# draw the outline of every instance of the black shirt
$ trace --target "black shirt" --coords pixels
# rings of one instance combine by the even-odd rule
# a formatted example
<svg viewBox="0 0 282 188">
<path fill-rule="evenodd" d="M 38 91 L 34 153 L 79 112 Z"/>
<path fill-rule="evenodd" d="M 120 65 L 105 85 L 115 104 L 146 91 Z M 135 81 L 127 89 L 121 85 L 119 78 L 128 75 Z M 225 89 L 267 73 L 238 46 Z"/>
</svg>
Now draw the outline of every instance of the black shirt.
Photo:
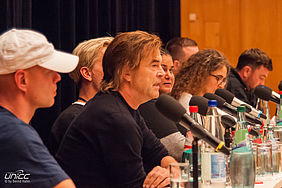
<svg viewBox="0 0 282 188">
<path fill-rule="evenodd" d="M 167 118 L 162 114 L 158 110 L 155 105 L 156 99 L 153 99 L 141 105 L 140 104 L 139 110 L 147 125 L 149 129 L 151 129 L 153 133 L 157 136 L 168 151 L 169 154 L 177 160 L 180 161 L 182 160 L 182 155 L 184 147 L 185 137 L 187 130 L 181 126 L 178 126 L 176 123 Z M 181 127 L 184 132 L 184 136 L 179 130 L 179 127 Z"/>
<path fill-rule="evenodd" d="M 167 155 L 167 151 L 156 137 L 146 125 L 138 110 L 132 109 L 118 92 L 106 93 L 99 93 L 88 102 L 82 111 L 72 123 L 63 140 L 57 155 L 59 162 L 74 181 L 77 187 L 97 187 L 101 188 L 106 187 L 119 187 L 138 188 L 142 187 L 146 174 L 155 166 L 160 165 L 161 159 Z"/>
<path fill-rule="evenodd" d="M 77 102 L 75 103 L 74 103 L 64 110 L 58 117 L 54 123 L 51 130 L 51 134 L 49 143 L 50 145 L 50 152 L 54 155 L 55 155 L 64 136 L 68 128 L 73 120 L 82 110 L 84 106 L 84 103 L 81 103 Z"/>
<path fill-rule="evenodd" d="M 156 136 L 160 139 L 178 131 L 176 124 L 172 121 L 168 119 L 163 115 L 159 112 L 155 105 L 156 99 L 153 99 L 141 105 L 140 104 L 139 110 L 146 123 L 146 124 L 153 132 Z"/>
<path fill-rule="evenodd" d="M 257 99 L 253 91 L 248 90 L 245 84 L 242 80 L 236 69 L 232 68 L 228 78 L 228 81 L 226 89 L 228 90 L 235 95 L 235 97 L 249 104 L 254 107 L 256 107 Z"/>
</svg>

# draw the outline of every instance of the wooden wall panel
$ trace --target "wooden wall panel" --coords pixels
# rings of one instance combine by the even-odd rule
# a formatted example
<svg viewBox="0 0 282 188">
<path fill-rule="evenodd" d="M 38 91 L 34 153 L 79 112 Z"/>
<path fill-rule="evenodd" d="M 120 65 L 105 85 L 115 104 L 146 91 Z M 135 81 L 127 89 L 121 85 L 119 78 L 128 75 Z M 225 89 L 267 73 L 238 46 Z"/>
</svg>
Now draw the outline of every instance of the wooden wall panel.
<svg viewBox="0 0 282 188">
<path fill-rule="evenodd" d="M 223 52 L 229 60 L 232 66 L 236 66 L 239 55 L 246 49 L 251 48 L 258 48 L 267 53 L 273 59 L 274 70 L 269 75 L 265 84 L 278 93 L 278 84 L 281 79 L 282 81 L 282 35 L 282 0 L 207 0 L 181 0 L 181 35 L 185 37 L 190 37 L 198 42 L 200 49 L 207 48 L 215 48 Z M 197 19 L 189 19 L 189 14 L 195 14 Z M 275 106 L 272 102 L 271 105 L 271 113 L 274 114 Z"/>
<path fill-rule="evenodd" d="M 218 22 L 206 22 L 204 25 L 204 33 L 205 31 L 204 42 L 206 47 L 209 48 L 219 49 L 220 47 L 220 23 Z"/>
<path fill-rule="evenodd" d="M 238 54 L 240 54 L 240 43 L 239 36 L 240 38 L 239 23 L 239 1 L 233 0 L 193 0 L 181 0 L 181 35 L 184 36 L 189 37 L 197 41 L 201 49 L 206 48 L 211 48 L 210 43 L 219 43 L 217 49 L 224 53 L 228 58 L 232 64 L 236 64 Z M 208 28 L 213 24 L 206 24 L 209 23 L 218 23 L 218 32 L 219 34 L 216 39 L 210 38 L 208 40 L 205 38 L 210 36 L 209 32 L 215 32 L 214 28 Z M 189 14 L 193 13 L 196 14 L 196 20 L 189 20 Z M 208 41 L 210 40 L 216 40 L 214 41 Z"/>
</svg>

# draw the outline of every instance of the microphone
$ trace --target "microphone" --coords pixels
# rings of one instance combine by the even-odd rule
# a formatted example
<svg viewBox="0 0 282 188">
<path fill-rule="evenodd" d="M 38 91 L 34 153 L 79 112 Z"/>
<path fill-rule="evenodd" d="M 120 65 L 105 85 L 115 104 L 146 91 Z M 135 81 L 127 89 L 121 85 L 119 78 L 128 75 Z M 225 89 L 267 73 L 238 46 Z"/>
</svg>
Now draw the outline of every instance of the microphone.
<svg viewBox="0 0 282 188">
<path fill-rule="evenodd" d="M 192 98 L 190 100 L 189 105 L 192 106 L 198 106 L 198 113 L 202 115 L 202 116 L 206 116 L 208 108 L 208 99 L 204 98 L 206 97 L 198 96 L 192 96 Z M 231 116 L 229 114 L 218 108 L 216 108 L 218 112 L 222 117 L 224 115 L 229 116 L 231 117 L 230 118 L 234 119 L 235 122 L 237 122 L 237 118 L 233 116 Z"/>
<path fill-rule="evenodd" d="M 236 124 L 236 121 L 231 116 L 227 115 L 222 115 L 221 118 L 221 122 L 225 129 L 234 128 Z"/>
<path fill-rule="evenodd" d="M 282 80 L 281 80 L 278 87 L 279 90 L 282 91 Z"/>
<path fill-rule="evenodd" d="M 233 113 L 231 114 L 232 116 L 234 111 L 235 113 L 236 111 L 235 115 L 237 114 L 237 110 L 236 107 L 233 106 L 227 103 L 226 100 L 219 96 L 215 94 L 210 93 L 206 93 L 205 95 L 204 93 L 204 97 L 208 99 L 209 100 L 216 100 L 218 103 L 218 108 L 219 108 L 227 112 L 227 113 Z"/>
<path fill-rule="evenodd" d="M 208 108 L 208 99 L 204 98 L 206 97 L 196 96 L 192 96 L 192 99 L 191 97 L 189 105 L 193 105 L 198 106 L 199 111 L 197 112 L 200 114 L 204 116 L 206 116 Z M 235 110 L 232 114 L 231 112 L 228 113 L 218 108 L 217 109 L 218 113 L 222 116 L 226 115 L 227 116 L 228 116 L 234 120 L 236 122 L 238 121 L 237 117 L 238 117 L 237 113 Z M 250 121 L 247 121 L 248 124 L 254 126 L 256 124 L 262 124 L 262 122 L 253 117 L 254 118 L 250 118 Z M 252 117 L 251 115 L 248 116 Z"/>
<path fill-rule="evenodd" d="M 185 108 L 180 104 L 173 98 L 172 97 L 165 94 L 162 94 L 155 103 L 157 108 L 164 116 L 177 123 L 179 122 L 179 124 L 186 128 L 189 128 L 194 136 L 200 139 L 202 139 L 208 143 L 214 148 L 219 151 L 229 156 L 230 152 L 228 149 L 224 144 L 224 142 L 218 139 L 205 129 L 191 117 L 187 114 Z"/>
<path fill-rule="evenodd" d="M 237 108 L 227 103 L 226 100 L 219 96 L 215 94 L 209 93 L 207 93 L 203 96 L 206 98 L 210 100 L 217 100 L 218 104 L 218 108 L 219 108 L 226 112 L 232 116 L 234 116 L 238 118 L 237 109 Z M 262 122 L 257 118 L 253 116 L 248 113 L 245 113 L 246 118 L 248 123 L 252 125 L 254 124 L 258 124 L 262 125 Z M 249 111 L 252 109 L 248 108 Z M 246 105 L 244 104 L 243 104 L 244 106 Z"/>
<path fill-rule="evenodd" d="M 266 101 L 270 101 L 269 100 L 278 104 L 280 103 L 280 98 L 279 94 L 278 94 L 268 87 L 263 85 L 259 85 L 255 88 L 254 92 L 256 96 L 257 95 L 260 98 Z"/>
<path fill-rule="evenodd" d="M 264 115 L 262 112 L 263 111 L 258 110 L 250 105 L 240 100 L 234 96 L 234 94 L 227 90 L 223 89 L 217 89 L 215 92 L 215 94 L 225 99 L 227 103 L 228 103 L 236 107 L 243 105 L 248 106 L 249 109 L 251 109 L 250 114 L 256 117 L 266 119 L 265 113 Z"/>
</svg>

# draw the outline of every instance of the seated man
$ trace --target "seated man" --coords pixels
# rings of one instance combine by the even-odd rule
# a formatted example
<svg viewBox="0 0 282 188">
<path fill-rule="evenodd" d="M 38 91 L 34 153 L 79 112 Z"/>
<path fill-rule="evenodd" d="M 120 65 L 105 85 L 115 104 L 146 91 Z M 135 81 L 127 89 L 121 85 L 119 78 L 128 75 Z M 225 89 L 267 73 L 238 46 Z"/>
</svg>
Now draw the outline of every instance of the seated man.
<svg viewBox="0 0 282 188">
<path fill-rule="evenodd" d="M 103 77 L 102 61 L 104 53 L 107 47 L 113 38 L 111 37 L 103 37 L 101 38 L 93 39 L 85 41 L 81 43 L 74 49 L 73 53 L 79 57 L 79 61 L 78 65 L 75 70 L 68 74 L 74 81 L 78 87 L 79 91 L 79 96 L 77 101 L 63 111 L 58 117 L 54 123 L 52 127 L 51 134 L 51 153 L 55 155 L 57 151 L 63 137 L 72 120 L 80 113 L 83 107 L 88 100 L 95 96 L 95 95 L 100 89 L 100 84 Z"/>
<path fill-rule="evenodd" d="M 103 59 L 103 66 L 104 76 L 101 85 L 101 91 L 96 94 L 87 104 L 83 110 L 71 124 L 64 137 L 56 156 L 59 162 L 62 166 L 73 179 L 77 186 L 85 188 L 92 187 L 118 187 L 139 188 L 143 186 L 151 187 L 163 187 L 169 184 L 169 175 L 168 168 L 169 164 L 176 161 L 170 156 L 165 148 L 150 130 L 149 130 L 137 109 L 141 104 L 159 96 L 159 90 L 161 79 L 164 75 L 161 65 L 161 61 L 160 50 L 161 42 L 158 36 L 139 31 L 118 34 L 110 44 L 105 53 Z"/>
<path fill-rule="evenodd" d="M 233 93 L 235 97 L 255 107 L 257 102 L 257 98 L 254 94 L 254 89 L 259 85 L 264 85 L 264 84 L 269 72 L 273 70 L 272 61 L 264 52 L 256 48 L 252 49 L 249 49 L 245 51 L 240 55 L 236 69 L 232 68 L 230 72 L 226 89 Z"/>
<path fill-rule="evenodd" d="M 8 31 L 0 36 L 0 134 L 0 187 L 28 187 L 32 188 L 36 187 L 47 188 L 54 187 L 58 188 L 69 187 L 75 187 L 73 183 L 50 154 L 37 133 L 28 123 L 29 123 L 37 108 L 48 107 L 53 105 L 57 87 L 56 83 L 62 79 L 57 72 L 67 73 L 73 70 L 77 65 L 79 57 L 61 52 L 55 50 L 52 44 L 48 42 L 44 35 L 30 30 L 21 30 L 13 29 Z"/>
<path fill-rule="evenodd" d="M 197 43 L 193 40 L 189 38 L 183 37 L 176 37 L 172 39 L 166 44 L 166 48 L 170 53 L 172 57 L 174 66 L 174 75 L 176 76 L 181 68 L 184 61 L 185 63 L 189 58 L 190 56 L 198 52 L 199 50 Z"/>
<path fill-rule="evenodd" d="M 180 133 L 176 124 L 172 121 L 167 118 L 159 112 L 155 105 L 156 99 L 153 99 L 143 104 L 138 108 L 147 125 L 160 140 L 167 149 L 169 154 L 174 157 L 178 161 L 182 161 L 182 154 L 184 150 L 185 135 L 187 131 L 186 129 L 184 135 Z M 168 51 L 162 48 L 161 52 L 162 60 L 161 64 L 163 69 L 165 73 L 164 77 L 162 77 L 160 87 L 160 94 L 169 94 L 171 91 L 174 84 L 174 78 L 173 69 L 174 67 L 172 58 Z"/>
</svg>

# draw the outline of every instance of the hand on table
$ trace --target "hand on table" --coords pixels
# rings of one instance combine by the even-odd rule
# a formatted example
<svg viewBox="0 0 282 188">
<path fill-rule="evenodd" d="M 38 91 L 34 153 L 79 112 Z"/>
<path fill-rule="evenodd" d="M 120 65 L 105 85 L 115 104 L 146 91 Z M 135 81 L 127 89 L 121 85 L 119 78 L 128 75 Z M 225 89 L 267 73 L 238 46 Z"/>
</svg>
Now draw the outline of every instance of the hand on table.
<svg viewBox="0 0 282 188">
<path fill-rule="evenodd" d="M 146 177 L 146 178 L 143 185 L 144 188 L 162 187 L 164 187 L 170 184 L 170 180 L 169 175 L 170 177 L 169 171 L 168 169 L 160 167 L 161 166 L 156 166 L 150 171 Z"/>
</svg>

